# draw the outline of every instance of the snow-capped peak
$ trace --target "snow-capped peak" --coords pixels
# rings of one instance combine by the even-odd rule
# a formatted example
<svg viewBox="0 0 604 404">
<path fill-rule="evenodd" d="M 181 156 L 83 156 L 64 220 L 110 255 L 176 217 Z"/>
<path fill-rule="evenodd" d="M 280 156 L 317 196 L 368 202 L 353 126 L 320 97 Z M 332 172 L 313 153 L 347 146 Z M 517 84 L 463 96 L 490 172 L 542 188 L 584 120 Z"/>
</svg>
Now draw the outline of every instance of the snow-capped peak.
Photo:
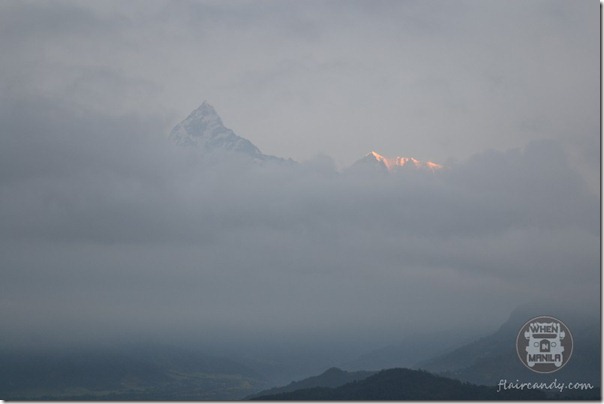
<svg viewBox="0 0 604 404">
<path fill-rule="evenodd" d="M 443 168 L 443 166 L 439 164 L 430 161 L 424 162 L 411 157 L 403 157 L 399 156 L 393 157 L 385 157 L 374 151 L 372 151 L 357 163 L 365 162 L 363 163 L 376 163 L 384 167 L 389 171 L 393 171 L 405 167 L 405 168 L 410 167 L 417 169 L 426 169 L 435 172 L 435 171 Z"/>
<path fill-rule="evenodd" d="M 206 101 L 202 101 L 204 102 L 196 109 L 190 113 L 186 120 L 202 120 L 209 123 L 212 122 L 218 125 L 223 126 L 222 121 L 220 117 L 216 112 L 213 106 Z"/>
<path fill-rule="evenodd" d="M 175 126 L 169 134 L 169 138 L 175 143 L 180 146 L 186 146 L 198 148 L 203 152 L 234 152 L 240 155 L 245 155 L 259 161 L 287 161 L 276 157 L 263 154 L 253 143 L 246 139 L 237 135 L 230 129 L 225 127 L 220 117 L 214 108 L 205 100 L 198 108 L 194 110 L 181 122 Z"/>
<path fill-rule="evenodd" d="M 174 127 L 169 136 L 177 145 L 199 147 L 206 151 L 234 151 L 248 154 L 254 157 L 261 156 L 262 154 L 259 149 L 248 140 L 236 135 L 232 130 L 225 127 L 220 117 L 212 106 L 205 100 L 198 108 L 191 112 L 187 118 Z"/>
</svg>

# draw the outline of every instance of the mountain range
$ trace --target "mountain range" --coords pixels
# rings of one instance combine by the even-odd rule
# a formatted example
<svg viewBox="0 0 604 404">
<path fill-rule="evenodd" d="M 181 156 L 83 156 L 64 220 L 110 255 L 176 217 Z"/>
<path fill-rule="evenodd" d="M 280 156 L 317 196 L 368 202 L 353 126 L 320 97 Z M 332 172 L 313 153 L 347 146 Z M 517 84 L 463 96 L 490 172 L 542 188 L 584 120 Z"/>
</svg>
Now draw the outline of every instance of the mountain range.
<svg viewBox="0 0 604 404">
<path fill-rule="evenodd" d="M 393 157 L 386 157 L 381 155 L 374 151 L 372 151 L 354 163 L 352 167 L 375 167 L 390 172 L 405 170 L 415 170 L 428 171 L 433 173 L 444 168 L 442 165 L 430 161 L 424 162 L 411 157 L 403 157 L 399 156 Z"/>
<path fill-rule="evenodd" d="M 232 130 L 224 126 L 223 121 L 212 105 L 205 101 L 172 129 L 169 135 L 169 139 L 178 146 L 197 148 L 203 153 L 211 154 L 220 153 L 230 153 L 242 157 L 251 158 L 254 162 L 295 163 L 291 160 L 265 154 L 249 140 L 238 135 Z M 430 161 L 424 162 L 412 157 L 386 157 L 372 151 L 354 163 L 350 168 L 356 170 L 361 169 L 382 170 L 388 172 L 416 170 L 421 171 L 434 172 L 443 169 L 442 165 Z"/>
<path fill-rule="evenodd" d="M 555 377 L 561 381 L 590 383 L 596 386 L 600 385 L 601 365 L 600 318 L 596 315 L 587 315 L 574 309 L 569 309 L 559 302 L 541 303 L 520 306 L 513 311 L 507 321 L 494 333 L 427 360 L 416 363 L 415 367 L 464 381 L 479 384 L 496 384 L 502 377 L 512 381 L 517 379 L 529 382 L 551 381 Z M 571 329 L 573 341 L 572 355 L 568 363 L 554 374 L 540 374 L 527 369 L 517 358 L 515 343 L 518 331 L 527 320 L 543 314 L 547 313 L 563 321 Z"/>
<path fill-rule="evenodd" d="M 215 356 L 187 348 L 145 343 L 99 348 L 92 350 L 73 348 L 61 351 L 0 352 L 0 398 L 16 400 L 44 400 L 48 399 L 91 400 L 235 400 L 243 398 L 269 400 L 318 400 L 489 399 L 536 399 L 553 398 L 600 399 L 600 321 L 597 315 L 589 316 L 548 304 L 534 304 L 516 309 L 496 332 L 468 343 L 458 343 L 446 349 L 442 343 L 452 337 L 445 333 L 440 340 L 428 338 L 422 343 L 441 347 L 426 351 L 415 337 L 397 346 L 363 355 L 356 361 L 348 362 L 350 367 L 369 367 L 363 370 L 347 371 L 332 367 L 323 373 L 278 387 L 276 379 L 265 374 L 258 365 L 238 357 L 230 358 Z M 537 374 L 525 368 L 518 359 L 515 350 L 516 334 L 527 320 L 544 311 L 563 320 L 573 334 L 573 352 L 568 364 L 554 374 Z M 517 391 L 497 392 L 497 386 L 502 379 L 512 382 L 572 382 L 589 383 L 595 388 L 583 391 L 568 390 L 563 393 L 548 391 L 546 396 L 539 391 Z M 418 350 L 424 358 L 411 354 L 413 349 Z M 402 365 L 418 359 L 414 366 Z"/>
</svg>

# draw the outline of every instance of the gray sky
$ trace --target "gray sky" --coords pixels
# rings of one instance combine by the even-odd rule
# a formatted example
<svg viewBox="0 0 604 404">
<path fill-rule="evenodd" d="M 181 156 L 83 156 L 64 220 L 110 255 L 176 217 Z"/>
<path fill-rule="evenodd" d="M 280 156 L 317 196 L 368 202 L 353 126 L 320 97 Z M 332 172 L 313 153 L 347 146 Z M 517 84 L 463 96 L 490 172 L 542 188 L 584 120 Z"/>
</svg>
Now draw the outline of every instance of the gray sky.
<svg viewBox="0 0 604 404">
<path fill-rule="evenodd" d="M 176 334 L 213 340 L 240 334 L 252 338 L 285 335 L 360 338 L 378 345 L 411 329 L 437 330 L 441 327 L 497 327 L 516 305 L 555 294 L 574 301 L 599 297 L 599 4 L 594 1 L 340 1 L 86 2 L 2 1 L 0 7 L 0 319 L 11 328 L 4 336 L 14 342 L 142 334 Z M 216 107 L 226 126 L 255 143 L 263 152 L 307 162 L 297 167 L 248 169 L 235 162 L 210 167 L 191 151 L 174 150 L 165 135 L 205 99 Z M 338 174 L 315 155 L 331 156 L 338 167 L 347 166 L 372 149 L 386 155 L 405 155 L 446 164 L 450 168 L 439 176 L 393 176 Z"/>
</svg>

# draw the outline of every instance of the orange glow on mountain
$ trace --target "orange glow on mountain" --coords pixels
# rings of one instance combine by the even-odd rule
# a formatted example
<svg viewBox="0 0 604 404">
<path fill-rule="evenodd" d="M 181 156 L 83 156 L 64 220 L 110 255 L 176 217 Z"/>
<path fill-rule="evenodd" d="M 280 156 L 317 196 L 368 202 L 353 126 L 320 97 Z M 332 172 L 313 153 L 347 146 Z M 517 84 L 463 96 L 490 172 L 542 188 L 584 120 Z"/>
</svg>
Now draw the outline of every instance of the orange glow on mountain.
<svg viewBox="0 0 604 404">
<path fill-rule="evenodd" d="M 443 168 L 443 166 L 436 163 L 430 161 L 426 162 L 423 162 L 411 157 L 385 157 L 374 151 L 373 151 L 367 155 L 371 155 L 378 161 L 384 164 L 389 171 L 391 171 L 398 167 L 402 167 L 406 166 L 410 164 L 415 168 L 420 169 L 428 169 L 433 172 Z"/>
</svg>

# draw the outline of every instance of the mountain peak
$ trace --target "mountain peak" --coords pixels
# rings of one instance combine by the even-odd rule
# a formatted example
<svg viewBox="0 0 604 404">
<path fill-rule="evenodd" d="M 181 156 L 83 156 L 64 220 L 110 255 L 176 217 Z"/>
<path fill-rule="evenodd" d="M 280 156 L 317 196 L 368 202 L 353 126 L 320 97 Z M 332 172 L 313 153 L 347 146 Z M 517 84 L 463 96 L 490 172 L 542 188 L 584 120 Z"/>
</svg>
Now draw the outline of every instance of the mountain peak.
<svg viewBox="0 0 604 404">
<path fill-rule="evenodd" d="M 220 117 L 212 105 L 210 105 L 207 101 L 203 101 L 203 103 L 196 109 L 191 112 L 187 118 L 183 122 L 195 123 L 195 125 L 188 125 L 192 128 L 203 126 L 204 127 L 218 127 L 225 128 Z"/>
<path fill-rule="evenodd" d="M 292 160 L 286 160 L 276 157 L 264 154 L 250 141 L 236 134 L 230 129 L 224 126 L 221 118 L 216 111 L 213 106 L 204 100 L 202 104 L 196 109 L 191 112 L 186 118 L 175 126 L 168 136 L 176 145 L 196 148 L 205 153 L 235 153 L 240 156 L 245 156 L 250 157 L 256 161 L 268 161 L 291 164 Z"/>
<path fill-rule="evenodd" d="M 248 140 L 237 135 L 230 129 L 225 127 L 220 117 L 212 105 L 210 105 L 206 100 L 201 105 L 190 113 L 188 117 L 174 127 L 169 136 L 172 141 L 181 146 L 187 146 L 198 147 L 207 152 L 211 152 L 220 150 L 225 151 L 232 151 L 247 154 L 253 157 L 259 157 L 263 156 L 259 149 Z"/>
<path fill-rule="evenodd" d="M 196 113 L 205 114 L 210 114 L 217 115 L 217 114 L 214 107 L 205 100 L 204 100 L 200 106 L 192 112 L 192 114 Z"/>
<path fill-rule="evenodd" d="M 402 168 L 413 167 L 411 168 L 429 170 L 433 172 L 443 168 L 443 166 L 439 164 L 430 161 L 424 162 L 411 157 L 403 157 L 399 156 L 393 157 L 386 157 L 374 151 L 371 151 L 355 164 L 362 163 L 370 163 L 375 164 L 375 162 L 389 171 L 393 171 Z"/>
</svg>

